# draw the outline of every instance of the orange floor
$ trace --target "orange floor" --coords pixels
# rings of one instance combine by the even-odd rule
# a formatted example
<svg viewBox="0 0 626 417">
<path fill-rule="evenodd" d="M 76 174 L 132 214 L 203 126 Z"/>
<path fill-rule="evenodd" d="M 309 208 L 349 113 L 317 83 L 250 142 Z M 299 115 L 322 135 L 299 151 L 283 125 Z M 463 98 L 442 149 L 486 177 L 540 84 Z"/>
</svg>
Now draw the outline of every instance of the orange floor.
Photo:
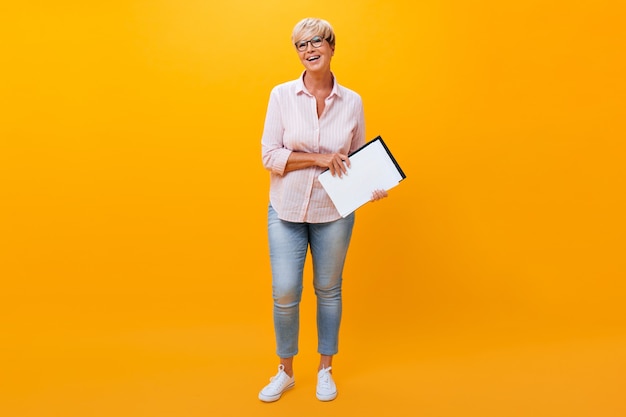
<svg viewBox="0 0 626 417">
<path fill-rule="evenodd" d="M 379 326 L 370 330 L 348 311 L 342 329 L 342 350 L 335 360 L 335 377 L 340 390 L 339 397 L 331 403 L 320 403 L 315 397 L 315 337 L 311 330 L 312 315 L 304 314 L 300 353 L 296 362 L 296 386 L 277 403 L 263 404 L 257 398 L 257 392 L 275 371 L 270 317 L 251 313 L 249 320 L 220 324 L 181 319 L 181 313 L 168 320 L 166 311 L 152 318 L 118 305 L 110 314 L 87 309 L 72 316 L 66 307 L 62 315 L 50 303 L 48 316 L 21 319 L 21 323 L 32 323 L 32 328 L 9 328 L 3 333 L 0 393 L 0 415 L 9 417 L 240 416 L 321 416 L 373 415 L 394 416 L 441 416 L 622 417 L 626 415 L 626 337 L 617 330 L 588 331 L 577 334 L 575 328 L 563 332 L 534 334 L 531 327 L 502 329 L 492 322 L 465 324 L 450 322 L 450 328 L 434 331 L 416 323 L 415 329 L 403 335 L 391 327 Z"/>
</svg>

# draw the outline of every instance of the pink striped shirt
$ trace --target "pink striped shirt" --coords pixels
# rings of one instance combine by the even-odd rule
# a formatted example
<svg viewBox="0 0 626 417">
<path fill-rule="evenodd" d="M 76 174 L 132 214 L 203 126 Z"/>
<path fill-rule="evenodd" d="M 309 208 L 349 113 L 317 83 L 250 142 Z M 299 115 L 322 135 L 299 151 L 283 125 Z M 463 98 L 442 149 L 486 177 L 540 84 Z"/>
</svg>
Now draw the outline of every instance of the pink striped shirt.
<svg viewBox="0 0 626 417">
<path fill-rule="evenodd" d="M 324 111 L 318 119 L 315 97 L 307 91 L 303 81 L 304 71 L 299 79 L 281 84 L 273 88 L 270 96 L 262 139 L 262 158 L 265 168 L 270 171 L 270 202 L 281 220 L 296 222 L 321 223 L 337 220 L 341 217 L 317 178 L 324 169 L 316 166 L 289 172 L 284 172 L 291 151 L 317 153 L 340 153 L 349 154 L 365 144 L 364 112 L 361 98 L 357 93 L 339 85 L 334 77 L 334 84 L 330 95 L 326 98 Z"/>
</svg>

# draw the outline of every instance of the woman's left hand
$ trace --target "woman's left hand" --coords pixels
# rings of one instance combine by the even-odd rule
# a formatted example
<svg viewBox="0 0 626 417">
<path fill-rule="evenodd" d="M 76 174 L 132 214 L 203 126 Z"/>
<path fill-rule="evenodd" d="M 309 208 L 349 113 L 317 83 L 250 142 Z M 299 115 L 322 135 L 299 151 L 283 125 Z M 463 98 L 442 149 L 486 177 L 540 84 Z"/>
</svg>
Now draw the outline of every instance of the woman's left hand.
<svg viewBox="0 0 626 417">
<path fill-rule="evenodd" d="M 386 198 L 388 195 L 387 191 L 382 189 L 377 190 L 373 191 L 371 200 L 370 201 L 372 202 L 377 201 L 381 199 Z"/>
</svg>

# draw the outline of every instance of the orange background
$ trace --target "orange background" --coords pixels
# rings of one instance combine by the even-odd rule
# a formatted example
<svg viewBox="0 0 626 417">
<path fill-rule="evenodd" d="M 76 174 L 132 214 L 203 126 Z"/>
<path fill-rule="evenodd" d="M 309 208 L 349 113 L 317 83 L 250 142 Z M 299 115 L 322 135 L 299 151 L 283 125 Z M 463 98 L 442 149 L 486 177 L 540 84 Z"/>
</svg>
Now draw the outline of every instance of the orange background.
<svg viewBox="0 0 626 417">
<path fill-rule="evenodd" d="M 3 3 L 0 7 L 0 321 L 0 414 L 8 416 L 162 416 L 297 415 L 560 416 L 626 416 L 625 226 L 626 198 L 626 104 L 624 6 L 618 1 L 329 1 L 301 2 L 130 0 L 95 3 L 60 0 Z M 341 397 L 327 405 L 314 399 L 316 346 L 312 290 L 308 286 L 303 303 L 301 351 L 296 364 L 298 386 L 277 404 L 260 404 L 255 395 L 275 370 L 269 267 L 265 224 L 269 177 L 260 162 L 260 139 L 269 91 L 275 84 L 296 78 L 302 69 L 290 43 L 291 28 L 301 18 L 312 15 L 329 19 L 338 35 L 333 69 L 340 83 L 359 92 L 364 99 L 368 139 L 381 134 L 409 177 L 386 200 L 360 208 L 346 268 L 341 350 L 334 363 Z"/>
</svg>

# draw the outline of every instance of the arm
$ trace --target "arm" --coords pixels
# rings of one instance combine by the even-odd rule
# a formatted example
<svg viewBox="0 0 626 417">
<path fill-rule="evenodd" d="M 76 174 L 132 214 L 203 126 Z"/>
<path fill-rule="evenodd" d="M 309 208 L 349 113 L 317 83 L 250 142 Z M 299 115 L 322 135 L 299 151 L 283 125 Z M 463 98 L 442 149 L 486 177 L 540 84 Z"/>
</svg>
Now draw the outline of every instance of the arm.
<svg viewBox="0 0 626 417">
<path fill-rule="evenodd" d="M 263 166 L 268 170 L 279 175 L 284 175 L 287 161 L 291 152 L 289 149 L 284 148 L 283 141 L 284 128 L 282 123 L 280 105 L 277 90 L 273 89 L 270 95 L 265 121 L 261 143 L 262 147 L 262 158 Z"/>
<path fill-rule="evenodd" d="M 348 172 L 347 170 L 350 166 L 350 162 L 348 156 L 340 153 L 324 154 L 297 152 L 292 151 L 289 156 L 284 171 L 284 173 L 315 166 L 327 168 L 331 171 L 331 175 L 339 175 L 339 177 Z"/>
<path fill-rule="evenodd" d="M 357 123 L 356 128 L 354 132 L 354 136 L 350 151 L 350 153 L 354 152 L 365 144 L 365 125 L 363 105 L 361 100 L 359 100 L 359 106 L 357 110 Z M 373 191 L 370 202 L 374 202 L 380 200 L 388 196 L 387 190 L 380 189 Z"/>
</svg>

